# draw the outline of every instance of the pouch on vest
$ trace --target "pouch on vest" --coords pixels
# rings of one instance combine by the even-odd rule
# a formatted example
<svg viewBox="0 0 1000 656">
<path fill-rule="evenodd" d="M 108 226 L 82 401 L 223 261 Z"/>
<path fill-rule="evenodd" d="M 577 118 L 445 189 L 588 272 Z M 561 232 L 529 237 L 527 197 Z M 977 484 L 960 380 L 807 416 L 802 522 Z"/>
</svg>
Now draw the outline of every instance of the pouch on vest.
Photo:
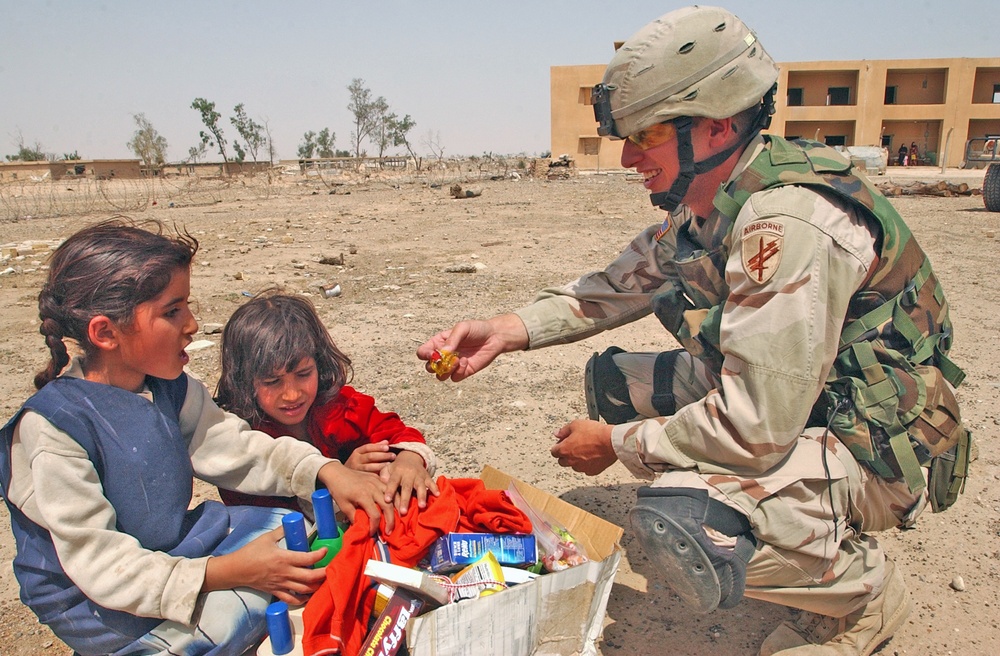
<svg viewBox="0 0 1000 656">
<path fill-rule="evenodd" d="M 958 405 L 951 387 L 937 367 L 911 364 L 901 357 L 873 347 L 871 342 L 864 341 L 850 345 L 838 358 L 846 371 L 859 372 L 861 377 L 843 376 L 827 386 L 826 395 L 833 410 L 829 427 L 849 448 L 856 459 L 880 476 L 889 480 L 904 479 L 912 493 L 925 487 L 922 467 L 931 467 L 937 492 L 930 490 L 935 511 L 944 510 L 954 502 L 963 487 L 968 470 L 970 437 L 960 418 Z"/>
</svg>

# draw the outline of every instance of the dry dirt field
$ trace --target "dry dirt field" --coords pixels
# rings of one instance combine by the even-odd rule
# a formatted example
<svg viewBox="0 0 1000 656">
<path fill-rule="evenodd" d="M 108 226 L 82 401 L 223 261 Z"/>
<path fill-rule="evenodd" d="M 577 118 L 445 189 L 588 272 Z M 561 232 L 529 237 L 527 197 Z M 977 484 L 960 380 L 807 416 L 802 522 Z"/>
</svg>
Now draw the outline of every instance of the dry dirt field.
<svg viewBox="0 0 1000 656">
<path fill-rule="evenodd" d="M 462 317 L 487 316 L 525 304 L 544 285 L 567 281 L 612 259 L 637 231 L 660 220 L 640 184 L 619 174 L 583 176 L 557 181 L 529 179 L 475 182 L 483 187 L 482 196 L 455 201 L 444 187 L 415 179 L 344 184 L 333 190 L 302 177 L 283 181 L 268 195 L 231 193 L 211 204 L 160 203 L 129 215 L 137 219 L 154 218 L 189 229 L 203 244 L 194 269 L 193 291 L 201 324 L 223 323 L 248 293 L 279 283 L 291 291 L 311 294 L 334 338 L 355 363 L 354 385 L 422 430 L 440 458 L 442 475 L 473 478 L 488 463 L 622 526 L 639 484 L 618 464 L 593 479 L 559 467 L 548 454 L 555 428 L 585 414 L 581 369 L 591 353 L 613 344 L 632 350 L 663 350 L 673 343 L 654 318 L 566 347 L 508 355 L 479 375 L 459 384 L 437 382 L 413 355 L 418 343 Z M 913 614 L 882 654 L 990 654 L 1000 639 L 1000 459 L 994 447 L 1000 443 L 999 288 L 996 277 L 1000 215 L 985 212 L 980 196 L 951 198 L 907 197 L 893 199 L 930 255 L 951 303 L 957 338 L 952 355 L 969 373 L 960 393 L 965 418 L 979 442 L 979 455 L 963 498 L 944 515 L 925 514 L 916 530 L 879 536 L 900 566 L 916 602 Z M 623 563 L 609 601 L 602 654 L 754 655 L 764 636 L 794 611 L 753 600 L 707 616 L 692 615 L 661 583 L 627 530 Z M 0 266 L 16 270 L 0 276 L 0 413 L 8 418 L 32 391 L 30 379 L 48 358 L 37 330 L 36 293 L 44 277 L 42 251 Z M 70 652 L 19 603 L 9 563 L 14 553 L 6 512 L 0 512 L 0 655 L 66 654 Z M 0 243 L 58 239 L 112 212 L 100 211 L 82 215 L 0 221 Z M 219 373 L 217 347 L 192 352 L 191 371 L 213 387 Z M 340 284 L 340 297 L 320 297 L 317 284 Z M 482 265 L 473 273 L 448 273 L 447 266 L 464 263 Z M 320 264 L 319 259 L 344 253 L 343 266 Z M 195 336 L 217 344 L 218 334 Z M 198 500 L 213 492 L 196 486 Z M 950 587 L 960 575 L 964 591 Z"/>
</svg>

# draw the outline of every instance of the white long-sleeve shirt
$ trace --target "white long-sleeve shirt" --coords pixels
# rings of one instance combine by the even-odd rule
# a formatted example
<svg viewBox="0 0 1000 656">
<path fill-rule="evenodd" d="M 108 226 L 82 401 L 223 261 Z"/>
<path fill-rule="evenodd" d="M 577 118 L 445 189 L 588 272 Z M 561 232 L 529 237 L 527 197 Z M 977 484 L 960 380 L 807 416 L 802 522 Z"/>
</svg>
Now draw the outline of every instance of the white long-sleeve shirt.
<svg viewBox="0 0 1000 656">
<path fill-rule="evenodd" d="M 134 537 L 116 530 L 116 512 L 105 496 L 97 472 L 82 446 L 36 413 L 27 410 L 14 430 L 11 454 L 11 480 L 8 499 L 32 521 L 49 531 L 64 571 L 89 598 L 100 605 L 138 615 L 190 623 L 205 576 L 208 557 L 189 559 L 144 549 Z M 244 420 L 217 407 L 204 384 L 189 375 L 187 392 L 179 417 L 182 436 L 186 440 L 195 476 L 207 482 L 242 492 L 308 498 L 315 489 L 319 469 L 330 462 L 311 445 L 290 437 L 275 438 L 251 429 Z M 79 361 L 74 361 L 63 375 L 83 378 Z M 152 399 L 149 391 L 140 394 Z"/>
</svg>

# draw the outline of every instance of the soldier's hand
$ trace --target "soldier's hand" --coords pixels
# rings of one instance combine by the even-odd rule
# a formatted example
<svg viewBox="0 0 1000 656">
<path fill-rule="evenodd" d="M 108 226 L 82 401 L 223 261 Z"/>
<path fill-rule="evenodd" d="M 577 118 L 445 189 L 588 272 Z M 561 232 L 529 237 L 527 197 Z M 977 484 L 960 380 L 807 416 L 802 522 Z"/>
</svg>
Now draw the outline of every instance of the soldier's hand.
<svg viewBox="0 0 1000 656">
<path fill-rule="evenodd" d="M 588 475 L 597 475 L 612 465 L 617 459 L 611 440 L 612 426 L 588 419 L 577 419 L 556 430 L 555 436 L 558 441 L 550 450 L 553 457 L 557 458 L 558 464 Z"/>
<path fill-rule="evenodd" d="M 485 368 L 500 354 L 527 348 L 528 344 L 527 331 L 519 317 L 513 314 L 505 314 L 486 320 L 468 320 L 457 323 L 451 329 L 440 332 L 417 348 L 417 358 L 427 361 L 426 368 L 429 372 L 434 372 L 429 363 L 436 352 L 441 353 L 446 351 L 459 357 L 458 363 L 447 377 L 456 382 L 469 377 Z"/>
</svg>

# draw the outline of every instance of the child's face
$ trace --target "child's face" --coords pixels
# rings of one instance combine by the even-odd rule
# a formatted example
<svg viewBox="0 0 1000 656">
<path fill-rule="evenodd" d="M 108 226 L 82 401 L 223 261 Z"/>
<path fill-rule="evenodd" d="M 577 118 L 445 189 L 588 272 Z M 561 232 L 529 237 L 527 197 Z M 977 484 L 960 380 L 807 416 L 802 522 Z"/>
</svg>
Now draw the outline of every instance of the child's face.
<svg viewBox="0 0 1000 656">
<path fill-rule="evenodd" d="M 190 283 L 190 270 L 184 266 L 174 272 L 167 287 L 156 297 L 137 306 L 133 324 L 123 331 L 119 339 L 120 357 L 117 363 L 119 371 L 115 372 L 116 385 L 131 389 L 140 389 L 146 375 L 172 380 L 181 375 L 189 359 L 185 349 L 192 341 L 192 335 L 198 330 L 198 325 L 189 307 Z"/>
<path fill-rule="evenodd" d="M 284 426 L 304 428 L 308 412 L 316 398 L 318 386 L 318 371 L 314 358 L 307 356 L 286 371 L 274 373 L 268 377 L 256 379 L 254 383 L 256 399 L 262 411 L 273 421 Z"/>
</svg>

